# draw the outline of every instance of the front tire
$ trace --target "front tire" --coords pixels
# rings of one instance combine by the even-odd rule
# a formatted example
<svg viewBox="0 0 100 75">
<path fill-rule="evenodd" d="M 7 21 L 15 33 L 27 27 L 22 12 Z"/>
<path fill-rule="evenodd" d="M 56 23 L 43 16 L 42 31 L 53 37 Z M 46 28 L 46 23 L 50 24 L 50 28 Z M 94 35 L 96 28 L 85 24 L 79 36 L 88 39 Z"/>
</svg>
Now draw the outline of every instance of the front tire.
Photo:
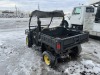
<svg viewBox="0 0 100 75">
<path fill-rule="evenodd" d="M 28 47 L 32 47 L 32 41 L 30 37 L 28 35 L 26 38 L 26 44 Z"/>
<path fill-rule="evenodd" d="M 43 54 L 43 59 L 46 64 L 47 65 L 53 67 L 57 64 L 57 60 L 55 56 L 50 52 L 48 51 L 44 51 Z"/>
</svg>

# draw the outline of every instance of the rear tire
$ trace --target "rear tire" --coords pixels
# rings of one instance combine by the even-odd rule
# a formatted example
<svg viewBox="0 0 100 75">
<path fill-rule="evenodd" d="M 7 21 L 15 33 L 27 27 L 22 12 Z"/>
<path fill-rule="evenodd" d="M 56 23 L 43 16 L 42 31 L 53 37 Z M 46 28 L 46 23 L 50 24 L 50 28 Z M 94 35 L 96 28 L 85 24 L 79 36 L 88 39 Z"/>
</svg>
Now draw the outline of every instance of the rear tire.
<svg viewBox="0 0 100 75">
<path fill-rule="evenodd" d="M 81 45 L 79 45 L 71 49 L 73 51 L 69 54 L 71 57 L 72 58 L 77 58 L 80 54 L 82 50 Z"/>
<path fill-rule="evenodd" d="M 47 65 L 53 67 L 57 64 L 57 60 L 55 56 L 50 52 L 48 51 L 44 51 L 43 54 L 43 59 L 46 64 Z"/>
</svg>

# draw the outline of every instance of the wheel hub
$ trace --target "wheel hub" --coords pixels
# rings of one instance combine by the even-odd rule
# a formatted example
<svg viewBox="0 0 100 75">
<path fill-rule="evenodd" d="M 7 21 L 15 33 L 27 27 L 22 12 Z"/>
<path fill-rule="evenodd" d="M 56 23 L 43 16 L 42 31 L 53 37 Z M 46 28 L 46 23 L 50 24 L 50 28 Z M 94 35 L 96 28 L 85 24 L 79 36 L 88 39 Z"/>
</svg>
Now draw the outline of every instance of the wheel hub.
<svg viewBox="0 0 100 75">
<path fill-rule="evenodd" d="M 26 45 L 28 45 L 28 37 L 26 37 Z"/>
<path fill-rule="evenodd" d="M 47 65 L 50 65 L 50 60 L 48 56 L 46 55 L 44 55 L 44 60 Z"/>
</svg>

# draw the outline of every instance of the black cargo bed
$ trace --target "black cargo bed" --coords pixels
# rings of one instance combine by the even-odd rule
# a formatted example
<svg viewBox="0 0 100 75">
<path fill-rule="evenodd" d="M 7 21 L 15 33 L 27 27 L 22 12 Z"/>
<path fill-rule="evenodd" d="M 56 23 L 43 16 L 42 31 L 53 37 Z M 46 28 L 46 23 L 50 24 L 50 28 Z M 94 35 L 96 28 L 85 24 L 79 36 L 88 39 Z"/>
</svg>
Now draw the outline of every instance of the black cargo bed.
<svg viewBox="0 0 100 75">
<path fill-rule="evenodd" d="M 57 28 L 45 29 L 44 29 L 42 33 L 50 36 L 56 38 L 65 38 L 73 36 L 74 36 L 82 33 L 74 31 L 61 27 L 55 27 Z"/>
<path fill-rule="evenodd" d="M 85 32 L 81 32 L 68 29 L 60 27 L 56 27 L 58 28 L 48 29 L 44 29 L 43 32 L 42 31 L 40 38 L 41 36 L 41 42 L 46 44 L 47 45 L 48 45 L 56 50 L 56 46 L 57 42 L 60 42 L 61 46 L 61 50 L 63 51 L 70 48 L 79 44 L 81 44 L 87 41 L 88 41 L 89 35 L 88 37 L 89 34 Z"/>
</svg>

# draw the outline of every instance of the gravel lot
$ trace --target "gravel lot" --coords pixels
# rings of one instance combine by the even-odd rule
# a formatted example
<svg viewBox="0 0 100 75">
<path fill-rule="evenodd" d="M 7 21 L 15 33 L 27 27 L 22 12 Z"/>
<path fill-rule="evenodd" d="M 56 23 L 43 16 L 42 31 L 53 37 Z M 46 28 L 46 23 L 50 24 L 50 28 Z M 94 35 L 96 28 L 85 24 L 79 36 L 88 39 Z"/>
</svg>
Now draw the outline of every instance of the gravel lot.
<svg viewBox="0 0 100 75">
<path fill-rule="evenodd" d="M 59 63 L 57 67 L 55 68 L 51 68 L 45 65 L 45 64 L 41 59 L 41 54 L 34 46 L 32 49 L 27 47 L 25 43 L 25 39 L 26 37 L 25 33 L 25 29 L 28 29 L 28 18 L 16 19 L 18 18 L 12 19 L 14 18 L 8 19 L 4 18 L 0 18 L 0 75 L 68 75 L 100 75 L 100 40 L 98 40 L 90 39 L 89 42 L 82 44 L 82 52 L 79 58 L 75 60 L 71 60 L 67 62 L 63 62 Z"/>
</svg>

